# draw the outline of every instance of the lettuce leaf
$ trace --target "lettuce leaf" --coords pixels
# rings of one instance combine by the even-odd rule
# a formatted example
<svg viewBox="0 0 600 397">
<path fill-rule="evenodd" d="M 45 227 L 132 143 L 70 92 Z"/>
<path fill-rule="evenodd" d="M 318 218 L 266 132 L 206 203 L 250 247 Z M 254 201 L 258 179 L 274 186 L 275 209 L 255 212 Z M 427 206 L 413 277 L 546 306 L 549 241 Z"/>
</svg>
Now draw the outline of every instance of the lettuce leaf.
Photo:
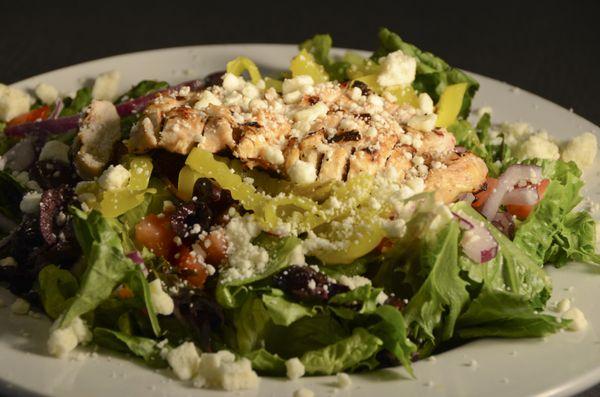
<svg viewBox="0 0 600 397">
<path fill-rule="evenodd" d="M 383 342 L 378 338 L 362 328 L 355 328 L 351 336 L 348 337 L 321 349 L 306 352 L 300 359 L 304 366 L 307 374 L 314 375 L 328 375 L 337 373 L 354 367 L 373 356 L 380 348 Z"/>
<path fill-rule="evenodd" d="M 280 291 L 280 295 L 274 292 L 278 290 L 274 290 L 271 294 L 263 294 L 261 298 L 270 317 L 274 324 L 278 325 L 287 326 L 304 317 L 312 317 L 317 313 L 314 307 L 309 307 L 287 300 Z"/>
<path fill-rule="evenodd" d="M 322 65 L 328 73 L 331 80 L 343 81 L 347 80 L 346 71 L 350 64 L 350 63 L 342 61 L 335 61 L 330 54 L 330 50 L 332 46 L 332 39 L 330 35 L 326 34 L 318 34 L 303 42 L 299 45 L 299 49 L 305 49 L 314 56 L 316 62 Z"/>
<path fill-rule="evenodd" d="M 448 131 L 452 132 L 456 139 L 456 145 L 464 147 L 484 160 L 489 171 L 490 176 L 498 176 L 500 172 L 500 165 L 498 161 L 496 150 L 493 146 L 489 144 L 489 136 L 487 132 L 489 120 L 489 115 L 486 114 L 480 121 L 475 129 L 469 121 L 462 119 L 457 121 L 448 127 Z"/>
<path fill-rule="evenodd" d="M 449 85 L 460 83 L 467 83 L 468 87 L 463 99 L 463 103 L 459 115 L 466 119 L 469 114 L 472 100 L 479 87 L 479 83 L 465 73 L 458 69 L 452 67 L 440 58 L 428 52 L 425 52 L 413 45 L 405 42 L 397 34 L 392 32 L 386 28 L 381 28 L 379 32 L 379 37 L 380 45 L 371 58 L 376 61 L 391 52 L 402 50 L 404 53 L 417 59 L 417 74 L 413 86 L 418 92 L 425 92 L 429 94 L 436 103 L 445 89 Z"/>
<path fill-rule="evenodd" d="M 150 366 L 161 368 L 168 366 L 165 360 L 161 358 L 160 349 L 157 345 L 157 341 L 148 338 L 130 335 L 117 331 L 105 328 L 97 327 L 93 329 L 94 342 L 103 347 L 113 350 L 133 354 L 144 359 Z"/>
<path fill-rule="evenodd" d="M 146 80 L 142 80 L 128 91 L 119 97 L 114 103 L 120 103 L 125 101 L 143 96 L 153 92 L 168 88 L 169 84 L 164 81 Z"/>
<path fill-rule="evenodd" d="M 286 372 L 285 360 L 280 357 L 276 354 L 272 354 L 265 349 L 259 349 L 250 353 L 243 355 L 251 361 L 253 369 L 262 374 L 273 376 L 285 376 Z"/>
<path fill-rule="evenodd" d="M 509 291 L 493 290 L 484 286 L 478 297 L 474 299 L 468 308 L 459 318 L 457 322 L 458 336 L 465 339 L 485 337 L 502 337 L 507 338 L 540 337 L 557 332 L 568 325 L 569 320 L 558 321 L 556 317 L 539 313 L 529 300 L 523 296 Z"/>
<path fill-rule="evenodd" d="M 433 341 L 437 340 L 442 341 L 449 339 L 453 336 L 455 322 L 463 308 L 469 300 L 469 295 L 466 288 L 467 284 L 459 275 L 460 269 L 458 265 L 458 248 L 459 228 L 457 222 L 450 222 L 438 236 L 437 240 L 428 250 L 429 254 L 424 259 L 422 266 L 431 269 L 424 282 L 409 302 L 404 312 L 404 316 L 409 327 L 417 338 L 424 338 Z M 435 337 L 438 330 L 440 331 L 439 339 Z"/>
<path fill-rule="evenodd" d="M 596 237 L 595 222 L 588 212 L 573 211 L 582 200 L 581 189 L 584 183 L 581 178 L 581 172 L 573 162 L 538 160 L 533 162 L 542 166 L 544 176 L 551 180 L 543 198 L 526 220 L 517 229 L 514 240 L 515 244 L 525 251 L 540 265 L 550 263 L 560 267 L 570 261 L 577 261 L 600 264 L 600 257 L 595 250 L 595 241 Z"/>
<path fill-rule="evenodd" d="M 7 171 L 0 171 L 0 190 L 2 191 L 2 195 L 0 195 L 0 213 L 10 219 L 16 222 L 21 219 L 20 203 L 23 197 L 25 190 Z"/>
<path fill-rule="evenodd" d="M 257 297 L 252 297 L 245 302 L 236 312 L 234 316 L 234 320 L 236 331 L 236 341 L 239 352 L 243 354 L 248 353 L 260 347 L 264 344 L 266 329 L 270 326 L 271 318 L 261 299 Z"/>
<path fill-rule="evenodd" d="M 92 102 L 92 89 L 89 87 L 83 87 L 77 91 L 75 97 L 71 98 L 67 97 L 63 99 L 64 107 L 60 114 L 61 117 L 66 116 L 70 116 L 75 115 L 79 113 Z"/>
</svg>

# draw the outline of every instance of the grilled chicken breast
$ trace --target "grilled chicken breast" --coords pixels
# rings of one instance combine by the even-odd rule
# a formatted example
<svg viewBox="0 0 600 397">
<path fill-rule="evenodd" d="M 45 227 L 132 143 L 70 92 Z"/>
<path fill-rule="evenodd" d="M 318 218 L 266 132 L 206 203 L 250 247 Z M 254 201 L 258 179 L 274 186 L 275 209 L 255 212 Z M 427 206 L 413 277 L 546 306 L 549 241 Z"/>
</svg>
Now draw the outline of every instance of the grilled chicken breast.
<svg viewBox="0 0 600 397">
<path fill-rule="evenodd" d="M 127 145 L 131 153 L 140 153 L 159 148 L 175 153 L 187 154 L 196 146 L 214 153 L 229 151 L 249 168 L 257 167 L 289 178 L 298 183 L 342 181 L 362 173 L 374 175 L 385 173 L 399 179 L 423 178 L 426 191 L 437 191 L 437 197 L 446 202 L 454 201 L 460 194 L 477 190 L 485 180 L 487 169 L 483 161 L 471 153 L 455 154 L 455 137 L 443 128 L 434 128 L 435 116 L 407 104 L 399 105 L 391 95 L 378 96 L 363 85 L 353 87 L 346 84 L 326 83 L 315 85 L 305 77 L 290 80 L 281 96 L 272 88 L 252 84 L 227 73 L 221 85 L 211 87 L 201 92 L 193 92 L 185 88 L 172 96 L 160 96 L 146 108 L 139 122 L 133 128 Z M 417 119 L 426 122 L 415 123 Z"/>
</svg>

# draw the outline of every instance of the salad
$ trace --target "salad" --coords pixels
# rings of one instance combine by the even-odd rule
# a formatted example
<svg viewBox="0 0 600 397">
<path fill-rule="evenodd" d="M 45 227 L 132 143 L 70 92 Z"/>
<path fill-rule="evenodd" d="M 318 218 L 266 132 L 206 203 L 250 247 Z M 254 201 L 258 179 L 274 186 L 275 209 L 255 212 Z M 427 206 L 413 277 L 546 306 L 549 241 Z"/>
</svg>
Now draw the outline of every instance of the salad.
<svg viewBox="0 0 600 397">
<path fill-rule="evenodd" d="M 260 375 L 296 378 L 313 375 L 337 375 L 340 387 L 350 385 L 349 373 L 401 366 L 415 378 L 411 363 L 480 337 L 520 338 L 545 336 L 564 329 L 576 331 L 586 327 L 585 315 L 567 301 L 549 305 L 552 287 L 544 265 L 562 266 L 572 261 L 600 264 L 596 248 L 596 224 L 589 211 L 581 210 L 582 169 L 591 166 L 597 149 L 596 137 L 588 132 L 562 144 L 525 124 L 492 124 L 490 109 L 481 109 L 476 123 L 470 123 L 471 102 L 480 85 L 472 77 L 384 28 L 379 31 L 379 46 L 368 59 L 351 51 L 339 57 L 331 56 L 332 37 L 320 34 L 302 43 L 288 70 L 266 77 L 249 57 L 238 57 L 223 65 L 225 70 L 181 84 L 144 80 L 120 94 L 118 71 L 107 72 L 69 96 L 46 83 L 35 87 L 35 95 L 0 84 L 0 281 L 18 297 L 10 309 L 24 315 L 32 308 L 42 310 L 53 322 L 47 342 L 49 354 L 64 359 L 79 345 L 92 344 L 130 355 L 155 368 L 170 367 L 178 378 L 199 387 L 233 390 L 256 388 Z"/>
</svg>

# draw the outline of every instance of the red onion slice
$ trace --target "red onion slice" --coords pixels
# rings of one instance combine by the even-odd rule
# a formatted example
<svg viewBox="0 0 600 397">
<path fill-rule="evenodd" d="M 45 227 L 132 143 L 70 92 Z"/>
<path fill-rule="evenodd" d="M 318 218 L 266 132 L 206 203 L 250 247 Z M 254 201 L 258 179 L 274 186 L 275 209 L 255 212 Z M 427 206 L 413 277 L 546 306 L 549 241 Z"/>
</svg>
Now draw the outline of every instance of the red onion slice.
<svg viewBox="0 0 600 397">
<path fill-rule="evenodd" d="M 145 264 L 144 263 L 144 261 L 139 251 L 132 251 L 125 255 L 135 263 L 139 265 Z"/>
<path fill-rule="evenodd" d="M 518 164 L 508 167 L 507 169 L 500 177 L 497 185 L 490 195 L 482 208 L 481 212 L 488 220 L 492 220 L 498 211 L 506 193 L 513 189 L 518 184 L 523 181 L 537 184 L 542 178 L 542 172 L 541 167 L 533 165 L 525 165 Z"/>
<path fill-rule="evenodd" d="M 491 233 L 486 227 L 484 223 L 476 221 L 466 215 L 453 212 L 453 215 L 460 220 L 459 221 L 461 228 L 465 230 L 461 239 L 460 244 L 466 256 L 475 262 L 481 264 L 489 261 L 495 258 L 498 252 L 498 244 Z"/>
<path fill-rule="evenodd" d="M 492 222 L 493 225 L 510 239 L 512 240 L 514 238 L 515 230 L 515 224 L 513 216 L 507 212 L 497 213 Z"/>
<path fill-rule="evenodd" d="M 536 204 L 539 200 L 539 196 L 536 187 L 532 186 L 528 186 L 521 188 L 516 188 L 513 190 L 507 192 L 504 196 L 502 202 L 503 205 L 532 205 Z"/>
<path fill-rule="evenodd" d="M 62 99 L 61 98 L 57 98 L 55 102 L 53 112 L 49 115 L 48 119 L 57 119 L 62 111 L 64 107 L 64 104 Z"/>
<path fill-rule="evenodd" d="M 7 136 L 20 137 L 28 135 L 42 135 L 62 133 L 72 130 L 78 127 L 81 114 L 71 116 L 58 118 L 20 124 L 15 126 L 6 128 L 4 132 Z M 191 80 L 166 89 L 161 91 L 155 92 L 123 103 L 116 106 L 119 117 L 125 117 L 143 110 L 158 94 L 180 89 L 186 86 L 190 87 L 190 90 L 195 91 L 202 89 L 205 85 L 204 80 Z"/>
</svg>

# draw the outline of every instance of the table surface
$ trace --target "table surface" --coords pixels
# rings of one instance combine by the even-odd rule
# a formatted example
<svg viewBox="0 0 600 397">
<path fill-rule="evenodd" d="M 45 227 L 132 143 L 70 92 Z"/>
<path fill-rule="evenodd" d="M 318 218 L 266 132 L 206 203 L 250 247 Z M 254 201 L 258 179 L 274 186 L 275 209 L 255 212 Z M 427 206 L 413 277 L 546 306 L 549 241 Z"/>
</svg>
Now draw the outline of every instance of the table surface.
<svg viewBox="0 0 600 397">
<path fill-rule="evenodd" d="M 242 3 L 189 1 L 172 2 L 128 1 L 79 2 L 66 6 L 65 2 L 5 1 L 0 2 L 0 83 L 11 83 L 33 75 L 81 62 L 112 55 L 150 49 L 186 45 L 251 42 L 298 43 L 316 33 L 331 33 L 336 46 L 373 50 L 377 45 L 377 27 L 385 26 L 398 33 L 406 40 L 443 58 L 450 64 L 504 81 L 537 94 L 573 111 L 600 126 L 600 106 L 594 91 L 600 88 L 600 29 L 597 19 L 600 14 L 600 2 L 591 0 L 574 2 L 556 1 L 535 2 L 503 1 L 493 5 L 478 1 L 448 2 L 418 2 L 378 1 L 363 2 L 345 1 L 316 2 L 304 0 L 293 2 L 246 1 Z M 600 385 L 579 395 L 587 397 L 600 395 Z"/>
</svg>

